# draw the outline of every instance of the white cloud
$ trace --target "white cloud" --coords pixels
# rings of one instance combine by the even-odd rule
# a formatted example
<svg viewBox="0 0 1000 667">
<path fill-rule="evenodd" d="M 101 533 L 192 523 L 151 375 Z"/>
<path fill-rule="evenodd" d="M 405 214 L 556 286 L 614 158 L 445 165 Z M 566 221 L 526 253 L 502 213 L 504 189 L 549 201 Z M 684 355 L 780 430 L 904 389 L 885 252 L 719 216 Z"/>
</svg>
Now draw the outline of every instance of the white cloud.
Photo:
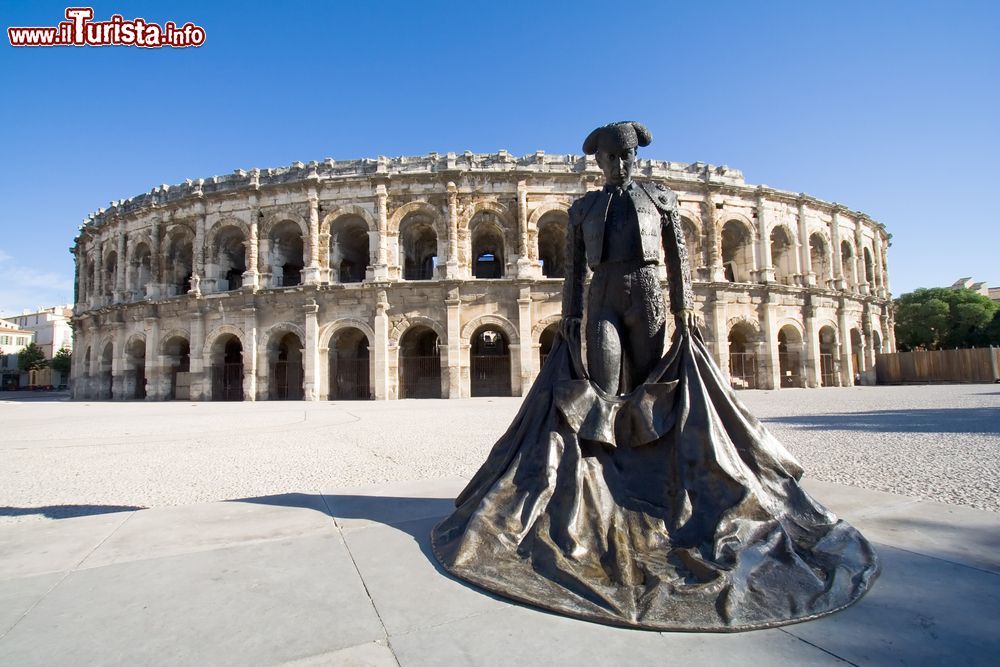
<svg viewBox="0 0 1000 667">
<path fill-rule="evenodd" d="M 4 250 L 0 248 L 0 317 L 19 314 L 26 309 L 31 310 L 63 304 L 71 303 L 73 298 L 73 278 L 49 271 L 42 271 L 20 263 Z"/>
</svg>

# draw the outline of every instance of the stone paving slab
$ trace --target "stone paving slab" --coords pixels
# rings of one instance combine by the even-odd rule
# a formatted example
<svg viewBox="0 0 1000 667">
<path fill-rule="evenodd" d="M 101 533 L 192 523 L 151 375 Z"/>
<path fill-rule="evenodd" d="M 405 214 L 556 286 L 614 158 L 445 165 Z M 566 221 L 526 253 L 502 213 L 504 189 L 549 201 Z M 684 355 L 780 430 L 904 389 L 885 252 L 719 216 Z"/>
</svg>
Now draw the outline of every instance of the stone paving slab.
<svg viewBox="0 0 1000 667">
<path fill-rule="evenodd" d="M 875 542 L 885 569 L 870 595 L 854 606 L 830 617 L 777 629 L 729 635 L 648 632 L 608 627 L 567 618 L 502 600 L 446 575 L 429 552 L 429 530 L 452 507 L 451 498 L 466 484 L 463 478 L 398 483 L 380 487 L 270 496 L 239 501 L 129 512 L 0 527 L 0 664 L 25 665 L 245 664 L 250 665 L 441 665 L 718 664 L 856 664 L 861 665 L 994 664 L 1000 649 L 995 623 L 1000 616 L 1000 575 L 993 567 L 998 515 L 826 483 L 806 482 L 812 495 L 861 528 Z M 955 539 L 965 539 L 966 547 L 948 548 Z"/>
</svg>

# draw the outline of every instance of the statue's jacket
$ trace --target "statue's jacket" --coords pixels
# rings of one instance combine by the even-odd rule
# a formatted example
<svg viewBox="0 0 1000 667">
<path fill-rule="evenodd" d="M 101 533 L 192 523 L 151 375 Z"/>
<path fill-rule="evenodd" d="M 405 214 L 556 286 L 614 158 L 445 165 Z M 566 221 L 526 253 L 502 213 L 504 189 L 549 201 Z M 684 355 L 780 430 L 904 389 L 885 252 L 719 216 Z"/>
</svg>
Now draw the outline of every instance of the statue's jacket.
<svg viewBox="0 0 1000 667">
<path fill-rule="evenodd" d="M 693 308 L 693 295 L 691 287 L 687 251 L 680 219 L 676 195 L 663 184 L 634 181 L 632 186 L 626 189 L 632 203 L 629 223 L 638 225 L 642 260 L 649 264 L 660 264 L 662 247 L 667 269 L 671 311 L 676 312 Z M 612 196 L 609 191 L 590 191 L 570 207 L 566 254 L 566 276 L 563 294 L 563 315 L 567 317 L 582 317 L 584 281 L 587 267 L 593 270 L 601 266 L 604 247 L 604 235 Z"/>
</svg>

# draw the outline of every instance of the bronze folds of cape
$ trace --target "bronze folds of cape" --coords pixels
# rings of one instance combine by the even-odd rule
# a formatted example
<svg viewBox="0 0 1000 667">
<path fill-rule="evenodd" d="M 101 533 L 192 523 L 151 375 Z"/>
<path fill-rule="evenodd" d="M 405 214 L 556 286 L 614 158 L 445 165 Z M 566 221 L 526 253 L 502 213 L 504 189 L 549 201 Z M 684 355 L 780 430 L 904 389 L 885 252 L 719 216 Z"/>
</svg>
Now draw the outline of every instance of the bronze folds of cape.
<svg viewBox="0 0 1000 667">
<path fill-rule="evenodd" d="M 508 431 L 498 440 L 483 466 L 456 500 L 456 511 L 433 529 L 432 546 L 437 558 L 450 573 L 504 596 L 572 616 L 618 625 L 661 630 L 730 631 L 769 627 L 829 614 L 861 598 L 879 571 L 875 553 L 861 534 L 812 499 L 798 484 L 803 470 L 791 455 L 740 402 L 708 352 L 694 322 L 691 284 L 676 198 L 665 186 L 631 181 L 636 146 L 648 145 L 652 137 L 643 125 L 626 121 L 597 128 L 584 143 L 584 152 L 595 154 L 608 182 L 603 191 L 589 193 L 571 206 L 567 244 L 562 333 Z M 663 295 L 653 271 L 662 245 L 667 265 L 671 308 L 679 324 L 667 354 L 658 360 L 665 329 Z M 582 362 L 580 339 L 585 263 L 594 269 L 586 310 L 587 369 Z"/>
<path fill-rule="evenodd" d="M 608 397 L 585 378 L 566 343 L 558 342 L 508 431 L 499 439 L 482 467 L 456 501 L 457 510 L 432 531 L 433 552 L 450 573 L 508 598 L 569 615 L 610 624 L 661 630 L 735 632 L 801 621 L 834 612 L 860 599 L 877 575 L 876 555 L 865 537 L 811 498 L 799 485 L 802 467 L 737 399 L 697 333 L 675 335 L 670 349 L 647 381 L 626 397 Z"/>
</svg>

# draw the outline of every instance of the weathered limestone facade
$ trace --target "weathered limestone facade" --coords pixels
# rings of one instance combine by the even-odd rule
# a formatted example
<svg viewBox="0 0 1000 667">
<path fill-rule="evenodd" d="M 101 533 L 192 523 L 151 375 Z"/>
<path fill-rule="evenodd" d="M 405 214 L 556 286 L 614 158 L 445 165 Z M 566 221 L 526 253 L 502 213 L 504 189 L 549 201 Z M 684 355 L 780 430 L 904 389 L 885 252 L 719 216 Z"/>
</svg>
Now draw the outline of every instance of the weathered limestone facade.
<svg viewBox="0 0 1000 667">
<path fill-rule="evenodd" d="M 566 214 L 573 200 L 603 183 L 593 158 L 537 154 L 517 158 L 503 152 L 301 164 L 190 181 L 117 202 L 89 217 L 75 241 L 76 273 L 74 396 L 79 399 L 231 400 L 437 397 L 525 393 L 536 375 L 559 321 Z M 889 234 L 866 215 L 804 195 L 744 184 L 742 173 L 724 167 L 639 160 L 637 178 L 664 182 L 678 194 L 692 263 L 698 312 L 706 338 L 736 387 L 848 385 L 871 369 L 876 351 L 894 351 L 886 258 Z"/>
</svg>

